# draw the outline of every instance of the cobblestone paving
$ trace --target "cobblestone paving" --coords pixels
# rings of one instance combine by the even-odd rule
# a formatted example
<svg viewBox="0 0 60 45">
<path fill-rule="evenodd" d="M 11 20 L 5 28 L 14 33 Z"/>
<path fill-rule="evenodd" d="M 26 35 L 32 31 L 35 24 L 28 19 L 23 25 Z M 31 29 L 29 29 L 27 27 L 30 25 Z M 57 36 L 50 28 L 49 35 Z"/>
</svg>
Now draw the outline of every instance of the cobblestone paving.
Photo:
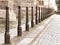
<svg viewBox="0 0 60 45">
<path fill-rule="evenodd" d="M 41 34 L 33 44 L 34 45 L 60 45 L 60 15 L 57 15 L 50 23 L 45 30 L 46 30 L 41 37 Z"/>
</svg>

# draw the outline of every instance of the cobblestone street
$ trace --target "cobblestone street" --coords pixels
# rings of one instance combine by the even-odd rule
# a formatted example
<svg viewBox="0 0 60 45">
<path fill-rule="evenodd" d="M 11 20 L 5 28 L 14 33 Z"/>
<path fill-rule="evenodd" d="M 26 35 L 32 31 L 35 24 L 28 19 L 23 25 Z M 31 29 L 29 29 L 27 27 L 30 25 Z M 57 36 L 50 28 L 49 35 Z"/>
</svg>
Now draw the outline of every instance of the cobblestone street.
<svg viewBox="0 0 60 45">
<path fill-rule="evenodd" d="M 36 40 L 33 44 L 34 45 L 60 45 L 60 15 L 56 15 L 56 16 L 48 25 L 44 30 L 45 30 Z"/>
</svg>

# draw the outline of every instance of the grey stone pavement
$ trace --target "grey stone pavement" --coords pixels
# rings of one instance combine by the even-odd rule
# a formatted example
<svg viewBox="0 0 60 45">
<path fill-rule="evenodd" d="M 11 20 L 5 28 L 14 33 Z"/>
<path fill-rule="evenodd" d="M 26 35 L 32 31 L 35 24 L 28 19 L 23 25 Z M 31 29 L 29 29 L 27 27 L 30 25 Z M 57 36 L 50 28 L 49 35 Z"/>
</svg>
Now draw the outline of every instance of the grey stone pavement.
<svg viewBox="0 0 60 45">
<path fill-rule="evenodd" d="M 46 30 L 41 34 L 40 35 L 35 41 L 34 41 L 32 45 L 60 45 L 60 15 L 56 15 L 56 16 L 48 25 L 44 30 Z"/>
</svg>

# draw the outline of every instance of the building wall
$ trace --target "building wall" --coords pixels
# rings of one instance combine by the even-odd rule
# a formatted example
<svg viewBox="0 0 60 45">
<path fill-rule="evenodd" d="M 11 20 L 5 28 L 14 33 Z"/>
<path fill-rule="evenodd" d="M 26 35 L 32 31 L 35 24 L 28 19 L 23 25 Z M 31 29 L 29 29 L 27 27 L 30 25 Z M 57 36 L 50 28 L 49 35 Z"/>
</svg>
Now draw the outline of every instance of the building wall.
<svg viewBox="0 0 60 45">
<path fill-rule="evenodd" d="M 6 16 L 6 6 L 10 7 L 9 8 L 9 15 L 10 21 L 16 21 L 16 15 L 13 10 L 13 6 L 14 0 L 0 0 L 0 18 L 1 16 L 4 20 Z M 2 14 L 2 12 L 3 12 L 3 13 Z"/>
<path fill-rule="evenodd" d="M 56 10 L 57 10 L 57 6 L 55 0 L 44 0 L 44 7 L 50 8 Z"/>
<path fill-rule="evenodd" d="M 8 1 L 6 0 L 0 0 L 0 9 L 5 9 L 6 6 L 8 6 Z"/>
<path fill-rule="evenodd" d="M 55 0 L 0 0 L 0 8 L 2 9 L 6 7 L 7 5 L 12 8 L 13 5 L 13 8 L 17 8 L 18 4 L 19 5 L 23 7 L 27 7 L 26 6 L 30 7 L 35 5 L 36 7 L 36 5 L 39 6 L 40 5 L 41 6 L 39 2 L 43 3 L 41 2 L 44 1 L 44 6 L 47 7 L 48 7 L 48 4 L 50 8 L 54 7 L 55 9 L 56 5 Z"/>
<path fill-rule="evenodd" d="M 22 8 L 22 16 L 24 13 L 24 16 L 26 12 L 24 11 L 26 11 L 26 7 L 28 7 L 30 7 L 30 8 L 29 8 L 30 10 L 29 10 L 30 12 L 32 11 L 30 11 L 32 9 L 30 9 L 32 7 L 31 6 L 35 7 L 33 6 L 40 6 L 45 7 L 49 8 L 47 7 L 51 8 L 56 9 L 56 7 L 55 0 L 51 1 L 53 0 L 0 0 L 0 7 L 1 11 L 3 8 L 4 10 L 6 6 L 9 6 L 10 10 L 9 13 L 10 11 L 10 17 L 11 21 L 13 18 L 12 17 L 17 17 L 15 16 L 19 14 L 17 14 L 18 12 L 18 6 L 21 6 Z M 3 13 L 0 14 L 3 15 Z M 34 9 L 35 9 L 35 8 L 34 7 Z M 5 17 L 5 16 L 4 15 L 4 17 Z M 17 18 L 15 18 L 15 19 L 16 19 Z"/>
</svg>

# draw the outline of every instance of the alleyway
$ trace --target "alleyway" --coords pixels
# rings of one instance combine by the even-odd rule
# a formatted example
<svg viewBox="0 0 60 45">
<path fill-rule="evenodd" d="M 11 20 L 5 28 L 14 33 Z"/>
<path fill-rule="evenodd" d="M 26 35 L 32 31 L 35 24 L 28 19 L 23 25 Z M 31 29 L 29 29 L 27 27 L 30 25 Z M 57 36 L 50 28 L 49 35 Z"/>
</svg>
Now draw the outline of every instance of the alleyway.
<svg viewBox="0 0 60 45">
<path fill-rule="evenodd" d="M 60 15 L 56 15 L 56 16 L 48 25 L 45 29 L 45 33 L 44 31 L 36 40 L 33 44 L 34 45 L 60 45 Z"/>
</svg>

